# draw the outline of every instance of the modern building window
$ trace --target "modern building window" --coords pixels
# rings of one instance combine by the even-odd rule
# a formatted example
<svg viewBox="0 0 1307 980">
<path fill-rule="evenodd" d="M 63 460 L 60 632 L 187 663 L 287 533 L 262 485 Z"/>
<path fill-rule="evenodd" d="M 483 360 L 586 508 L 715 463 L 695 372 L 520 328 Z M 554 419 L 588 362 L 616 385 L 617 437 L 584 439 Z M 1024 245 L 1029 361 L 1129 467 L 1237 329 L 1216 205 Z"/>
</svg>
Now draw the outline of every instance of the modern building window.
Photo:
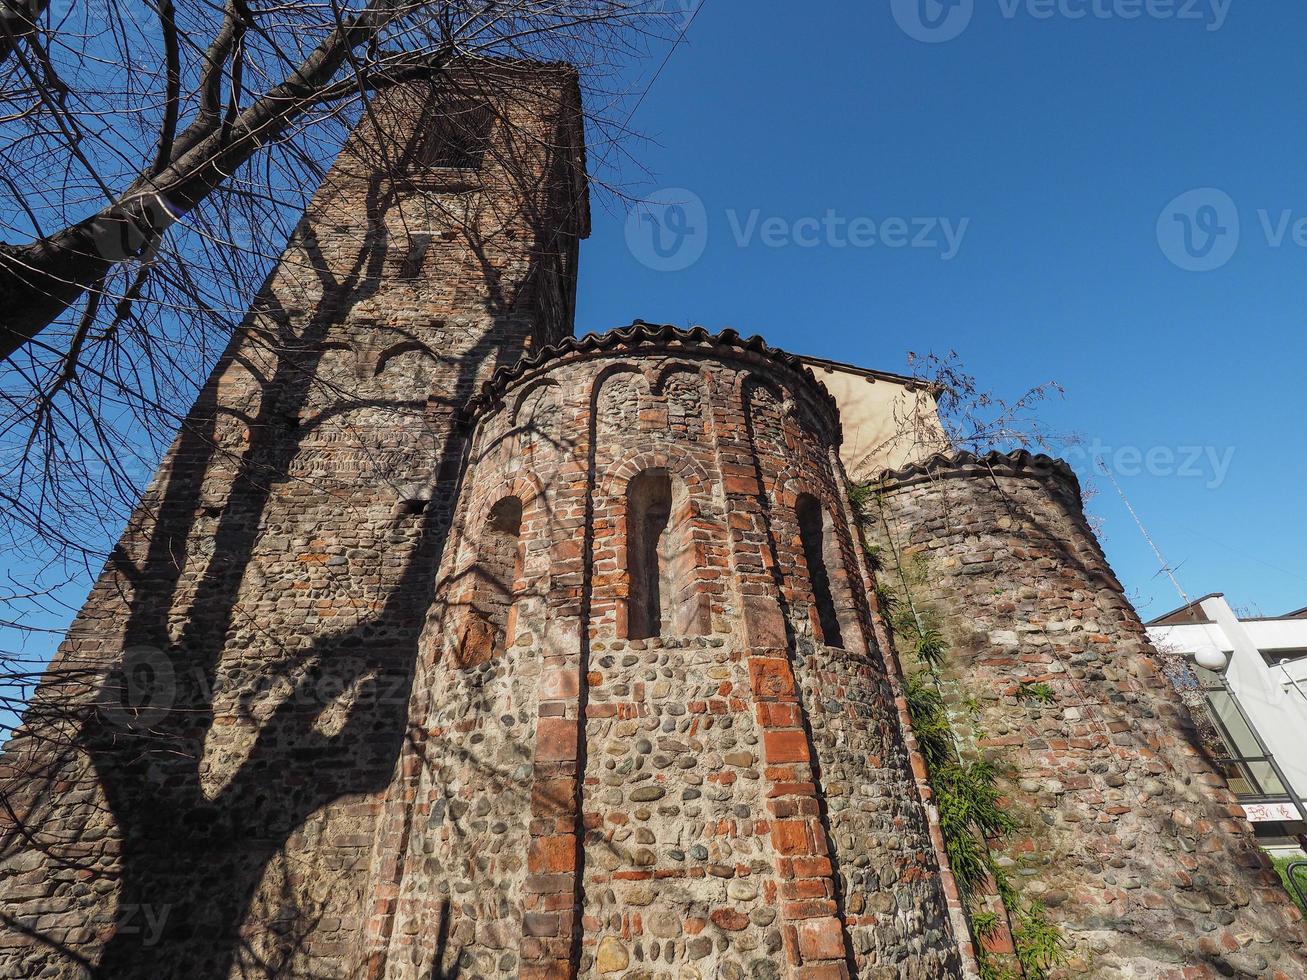
<svg viewBox="0 0 1307 980">
<path fill-rule="evenodd" d="M 1288 799 L 1289 795 L 1234 702 L 1228 689 L 1216 674 L 1196 665 L 1195 672 L 1205 696 L 1205 712 L 1191 711 L 1205 745 L 1225 777 L 1231 790 L 1242 799 L 1259 801 Z"/>
<path fill-rule="evenodd" d="M 816 610 L 821 642 L 828 646 L 844 647 L 841 629 L 832 591 L 830 571 L 836 561 L 834 536 L 819 500 L 810 494 L 801 494 L 796 503 L 796 515 L 799 527 L 802 548 Z"/>
<path fill-rule="evenodd" d="M 1277 666 L 1283 662 L 1294 662 L 1307 658 L 1307 648 L 1289 648 L 1273 649 L 1262 649 L 1260 652 L 1267 665 L 1273 667 Z"/>
</svg>

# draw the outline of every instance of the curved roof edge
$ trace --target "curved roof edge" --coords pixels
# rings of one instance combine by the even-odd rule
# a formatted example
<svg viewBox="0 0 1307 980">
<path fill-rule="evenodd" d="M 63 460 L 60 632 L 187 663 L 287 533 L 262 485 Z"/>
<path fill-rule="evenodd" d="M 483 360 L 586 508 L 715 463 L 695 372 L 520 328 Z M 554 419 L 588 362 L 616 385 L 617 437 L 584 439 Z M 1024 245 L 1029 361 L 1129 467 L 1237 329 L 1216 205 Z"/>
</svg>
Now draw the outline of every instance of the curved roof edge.
<svg viewBox="0 0 1307 980">
<path fill-rule="evenodd" d="M 751 352 L 772 360 L 800 376 L 829 408 L 838 428 L 839 412 L 835 399 L 802 358 L 768 345 L 758 334 L 744 339 L 737 331 L 729 328 L 715 334 L 700 326 L 685 329 L 669 324 L 654 324 L 638 319 L 628 326 L 615 328 L 599 334 L 591 333 L 579 338 L 567 337 L 558 343 L 524 354 L 512 367 L 500 367 L 467 403 L 464 414 L 471 421 L 501 400 L 504 394 L 516 381 L 553 360 L 572 354 L 598 354 L 646 344 L 662 344 L 673 342 Z"/>
<path fill-rule="evenodd" d="M 900 468 L 884 471 L 869 482 L 876 485 L 914 483 L 936 476 L 980 476 L 999 471 L 1005 475 L 1026 474 L 1056 477 L 1071 486 L 1079 499 L 1081 495 L 1080 481 L 1067 461 L 1042 454 L 1035 454 L 1023 449 L 1004 452 L 996 451 L 980 454 L 965 450 L 953 453 L 936 453 L 924 460 L 908 464 Z"/>
</svg>

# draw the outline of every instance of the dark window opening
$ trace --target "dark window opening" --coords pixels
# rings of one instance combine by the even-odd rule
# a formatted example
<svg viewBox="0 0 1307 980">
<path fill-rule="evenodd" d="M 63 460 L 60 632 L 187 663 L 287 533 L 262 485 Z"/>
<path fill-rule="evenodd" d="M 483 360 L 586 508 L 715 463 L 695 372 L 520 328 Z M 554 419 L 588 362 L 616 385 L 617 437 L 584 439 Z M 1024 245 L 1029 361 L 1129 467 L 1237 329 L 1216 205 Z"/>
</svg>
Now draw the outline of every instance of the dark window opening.
<svg viewBox="0 0 1307 980">
<path fill-rule="evenodd" d="M 660 637 L 663 627 L 663 606 L 668 584 L 668 528 L 671 516 L 672 488 L 670 475 L 664 470 L 648 470 L 636 476 L 628 486 L 628 567 L 630 591 L 628 613 L 628 636 L 633 639 Z"/>
<path fill-rule="evenodd" d="M 398 277 L 402 279 L 415 279 L 419 277 L 433 236 L 429 233 L 417 233 L 410 236 L 408 250 L 401 263 Z"/>
<path fill-rule="evenodd" d="M 1307 649 L 1301 648 L 1281 648 L 1279 649 L 1264 649 L 1260 651 L 1263 658 L 1268 666 L 1275 667 L 1284 662 L 1293 662 L 1307 658 Z"/>
<path fill-rule="evenodd" d="M 489 144 L 494 118 L 493 108 L 483 103 L 462 102 L 436 105 L 428 113 L 425 132 L 418 154 L 417 166 L 425 168 L 480 169 Z"/>
<path fill-rule="evenodd" d="M 490 510 L 478 540 L 477 558 L 472 570 L 472 596 L 470 608 L 460 636 L 459 659 L 462 666 L 475 666 L 503 653 L 507 648 L 515 630 L 514 600 L 523 574 L 523 551 L 521 547 L 522 503 L 518 497 L 505 497 Z"/>
<path fill-rule="evenodd" d="M 828 646 L 843 648 L 840 626 L 833 597 L 827 559 L 830 542 L 829 528 L 819 501 L 809 494 L 802 494 L 796 503 L 796 515 L 799 525 L 800 537 L 821 634 L 821 641 Z"/>
<path fill-rule="evenodd" d="M 697 511 L 684 482 L 664 468 L 652 468 L 637 475 L 628 483 L 626 505 L 626 578 L 628 590 L 626 598 L 626 636 L 631 639 L 705 635 L 711 628 L 710 598 L 702 576 L 704 560 L 703 526 L 695 519 Z"/>
</svg>

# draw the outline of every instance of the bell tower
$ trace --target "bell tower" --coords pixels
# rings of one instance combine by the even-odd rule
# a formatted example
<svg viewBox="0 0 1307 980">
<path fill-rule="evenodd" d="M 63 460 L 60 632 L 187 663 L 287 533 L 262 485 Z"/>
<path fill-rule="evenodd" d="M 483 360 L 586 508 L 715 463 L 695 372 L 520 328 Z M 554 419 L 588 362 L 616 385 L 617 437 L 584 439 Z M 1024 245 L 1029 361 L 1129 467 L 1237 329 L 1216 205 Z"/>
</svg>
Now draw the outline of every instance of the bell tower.
<svg viewBox="0 0 1307 980">
<path fill-rule="evenodd" d="M 580 96 L 574 72 L 562 66 L 498 64 L 403 85 L 373 97 L 197 400 L 52 665 L 52 677 L 79 677 L 77 684 L 47 682 L 4 756 L 5 793 L 28 834 L 19 871 L 0 877 L 0 974 L 80 975 L 88 962 L 107 975 L 221 977 L 250 969 L 298 975 L 337 975 L 360 944 L 376 817 L 403 741 L 417 640 L 432 594 L 465 452 L 458 417 L 469 395 L 498 368 L 571 334 L 579 240 L 588 233 Z"/>
</svg>

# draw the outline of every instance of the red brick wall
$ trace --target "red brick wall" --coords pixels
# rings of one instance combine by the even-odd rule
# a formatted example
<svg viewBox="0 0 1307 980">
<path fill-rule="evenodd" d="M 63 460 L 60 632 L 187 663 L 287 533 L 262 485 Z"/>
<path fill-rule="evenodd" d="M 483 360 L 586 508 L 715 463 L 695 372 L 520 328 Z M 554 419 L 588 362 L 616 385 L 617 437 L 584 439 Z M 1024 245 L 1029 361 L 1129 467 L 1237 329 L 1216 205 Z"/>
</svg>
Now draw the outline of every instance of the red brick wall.
<svg viewBox="0 0 1307 980">
<path fill-rule="evenodd" d="M 844 484 L 833 449 L 839 426 L 823 389 L 783 359 L 729 338 L 639 327 L 571 344 L 485 396 L 450 546 L 441 573 L 441 600 L 423 639 L 415 733 L 385 824 L 394 830 L 378 847 L 396 855 L 395 876 L 381 883 L 374 975 L 422 978 L 460 964 L 476 975 L 625 975 L 634 969 L 702 977 L 952 975 L 957 955 L 925 821 L 870 623 L 843 506 Z M 630 480 L 650 468 L 668 471 L 683 490 L 678 519 L 689 529 L 678 540 L 695 553 L 687 601 L 702 617 L 669 616 L 661 637 L 633 640 L 627 635 L 631 550 L 626 515 Z M 516 633 L 506 654 L 474 670 L 459 670 L 453 655 L 464 607 L 458 598 L 487 512 L 510 493 L 525 503 L 523 541 L 531 592 L 516 598 Z M 816 495 L 829 515 L 840 558 L 831 578 L 850 628 L 844 651 L 817 643 L 794 506 L 799 490 Z M 770 392 L 769 422 L 756 424 L 759 384 Z"/>
</svg>

